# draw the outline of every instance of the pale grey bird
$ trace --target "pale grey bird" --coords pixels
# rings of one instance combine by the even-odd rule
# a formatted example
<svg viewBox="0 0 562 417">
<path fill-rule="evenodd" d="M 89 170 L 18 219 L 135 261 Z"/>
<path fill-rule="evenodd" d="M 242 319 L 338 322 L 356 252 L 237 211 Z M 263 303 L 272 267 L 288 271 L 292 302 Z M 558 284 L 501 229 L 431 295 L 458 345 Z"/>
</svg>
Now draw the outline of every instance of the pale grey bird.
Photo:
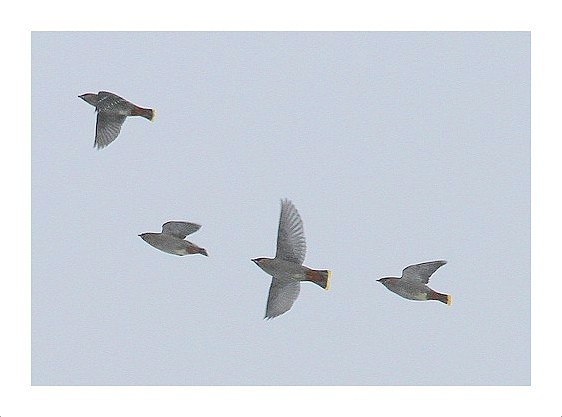
<svg viewBox="0 0 562 417">
<path fill-rule="evenodd" d="M 87 93 L 77 96 L 95 107 L 97 113 L 96 128 L 96 132 L 94 146 L 100 149 L 104 148 L 116 139 L 126 118 L 130 116 L 140 116 L 152 121 L 155 113 L 153 109 L 142 108 L 113 93 L 104 91 L 100 91 L 98 94 L 92 93 Z"/>
<path fill-rule="evenodd" d="M 156 233 L 148 232 L 137 235 L 152 246 L 166 253 L 182 256 L 189 254 L 200 254 L 208 256 L 207 251 L 193 243 L 185 240 L 186 236 L 191 234 L 200 229 L 200 225 L 188 222 L 180 221 L 170 221 L 163 224 L 161 233 Z"/>
<path fill-rule="evenodd" d="M 290 200 L 284 199 L 281 203 L 281 211 L 278 232 L 276 258 L 256 258 L 251 260 L 272 277 L 265 315 L 265 319 L 271 319 L 288 311 L 298 297 L 300 290 L 300 281 L 310 281 L 327 290 L 329 288 L 330 270 L 314 270 L 302 265 L 305 257 L 306 247 L 302 220 L 297 210 Z"/>
<path fill-rule="evenodd" d="M 449 305 L 451 304 L 451 296 L 447 294 L 438 293 L 427 286 L 430 276 L 439 268 L 447 263 L 445 260 L 437 260 L 408 266 L 402 272 L 401 278 L 393 277 L 385 277 L 377 280 L 391 291 L 404 298 L 417 301 L 436 300 Z"/>
</svg>

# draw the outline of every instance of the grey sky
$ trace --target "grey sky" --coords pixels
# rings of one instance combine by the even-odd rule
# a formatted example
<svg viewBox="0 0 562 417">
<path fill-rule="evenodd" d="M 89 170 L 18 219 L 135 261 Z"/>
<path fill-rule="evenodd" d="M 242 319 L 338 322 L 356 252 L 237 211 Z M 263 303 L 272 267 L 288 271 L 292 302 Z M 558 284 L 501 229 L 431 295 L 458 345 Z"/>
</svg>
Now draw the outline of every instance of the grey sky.
<svg viewBox="0 0 562 417">
<path fill-rule="evenodd" d="M 473 385 L 527 385 L 530 381 L 530 34 L 525 32 L 449 33 L 34 33 L 32 37 L 32 383 L 38 385 Z M 274 256 L 280 201 L 284 196 L 292 200 L 303 218 L 307 245 L 306 266 L 332 270 L 331 289 L 327 292 L 310 283 L 303 284 L 299 298 L 288 313 L 268 322 L 263 320 L 270 278 L 249 260 L 257 256 Z M 153 123 L 141 118 L 128 118 L 117 140 L 100 152 L 93 148 L 95 117 L 93 108 L 78 98 L 79 93 L 112 91 L 137 104 L 157 110 Z M 399 276 L 406 265 L 437 259 L 449 261 L 430 278 L 431 288 L 452 295 L 452 306 L 403 300 L 375 281 L 382 276 Z M 192 240 L 209 251 L 209 256 L 176 257 L 153 249 L 136 235 L 159 230 L 167 220 L 184 220 L 203 224 Z"/>
</svg>

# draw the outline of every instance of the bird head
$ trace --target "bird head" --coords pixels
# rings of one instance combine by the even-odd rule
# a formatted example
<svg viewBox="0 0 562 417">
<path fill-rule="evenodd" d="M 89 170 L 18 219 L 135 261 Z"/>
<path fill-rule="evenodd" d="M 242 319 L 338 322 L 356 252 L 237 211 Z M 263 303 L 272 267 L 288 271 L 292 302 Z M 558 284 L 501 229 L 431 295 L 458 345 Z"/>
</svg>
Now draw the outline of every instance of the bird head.
<svg viewBox="0 0 562 417">
<path fill-rule="evenodd" d="M 271 275 L 272 275 L 272 270 L 274 266 L 273 264 L 274 260 L 274 259 L 262 257 L 260 258 L 251 259 L 254 263 L 267 273 Z"/>
<path fill-rule="evenodd" d="M 271 258 L 259 257 L 261 258 L 255 258 L 250 260 L 252 261 L 261 268 L 265 270 L 267 269 L 270 264 L 272 260 Z"/>
<path fill-rule="evenodd" d="M 82 99 L 88 103 L 95 106 L 98 102 L 98 95 L 94 93 L 87 93 L 77 96 Z"/>
</svg>

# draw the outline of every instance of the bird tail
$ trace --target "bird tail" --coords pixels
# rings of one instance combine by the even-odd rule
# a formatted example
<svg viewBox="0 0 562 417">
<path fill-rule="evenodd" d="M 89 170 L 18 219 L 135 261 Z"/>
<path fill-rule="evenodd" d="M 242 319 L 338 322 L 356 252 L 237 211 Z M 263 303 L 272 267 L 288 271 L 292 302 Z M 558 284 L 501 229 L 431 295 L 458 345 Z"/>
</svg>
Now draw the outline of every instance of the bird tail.
<svg viewBox="0 0 562 417">
<path fill-rule="evenodd" d="M 315 270 L 311 269 L 306 272 L 306 279 L 320 286 L 324 289 L 329 290 L 329 284 L 331 273 L 331 271 L 327 270 Z"/>
<path fill-rule="evenodd" d="M 432 298 L 448 305 L 451 305 L 452 300 L 451 299 L 451 295 L 439 293 L 435 292 L 434 294 L 435 298 Z"/>
<path fill-rule="evenodd" d="M 132 111 L 131 114 L 133 116 L 140 116 L 152 121 L 156 112 L 152 109 L 149 109 L 136 106 Z"/>
</svg>

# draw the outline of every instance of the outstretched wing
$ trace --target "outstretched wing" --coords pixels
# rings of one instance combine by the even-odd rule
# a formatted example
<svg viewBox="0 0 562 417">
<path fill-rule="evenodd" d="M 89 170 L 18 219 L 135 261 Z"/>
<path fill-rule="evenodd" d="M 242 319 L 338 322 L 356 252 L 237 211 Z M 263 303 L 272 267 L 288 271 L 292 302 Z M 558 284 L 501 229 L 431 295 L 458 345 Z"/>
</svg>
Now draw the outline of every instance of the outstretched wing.
<svg viewBox="0 0 562 417">
<path fill-rule="evenodd" d="M 101 111 L 97 113 L 96 129 L 96 133 L 94 146 L 100 149 L 104 148 L 116 139 L 127 116 L 109 112 Z"/>
<path fill-rule="evenodd" d="M 276 258 L 282 259 L 300 264 L 302 264 L 304 260 L 306 252 L 306 243 L 304 235 L 303 223 L 299 214 L 296 208 L 291 201 L 285 199 L 281 201 L 281 211 L 278 232 Z"/>
<path fill-rule="evenodd" d="M 267 319 L 271 319 L 280 315 L 286 312 L 291 308 L 298 296 L 300 291 L 300 283 L 301 282 L 289 279 L 281 279 L 273 277 L 269 292 L 267 303 L 265 318 Z"/>
<path fill-rule="evenodd" d="M 427 284 L 431 275 L 440 267 L 446 264 L 447 262 L 443 260 L 439 260 L 437 261 L 433 261 L 412 265 L 405 268 L 402 273 L 402 279 L 407 280 L 421 282 L 424 284 Z"/>
<path fill-rule="evenodd" d="M 194 223 L 179 221 L 170 221 L 162 224 L 162 233 L 169 234 L 182 239 L 200 229 L 200 225 Z"/>
</svg>

